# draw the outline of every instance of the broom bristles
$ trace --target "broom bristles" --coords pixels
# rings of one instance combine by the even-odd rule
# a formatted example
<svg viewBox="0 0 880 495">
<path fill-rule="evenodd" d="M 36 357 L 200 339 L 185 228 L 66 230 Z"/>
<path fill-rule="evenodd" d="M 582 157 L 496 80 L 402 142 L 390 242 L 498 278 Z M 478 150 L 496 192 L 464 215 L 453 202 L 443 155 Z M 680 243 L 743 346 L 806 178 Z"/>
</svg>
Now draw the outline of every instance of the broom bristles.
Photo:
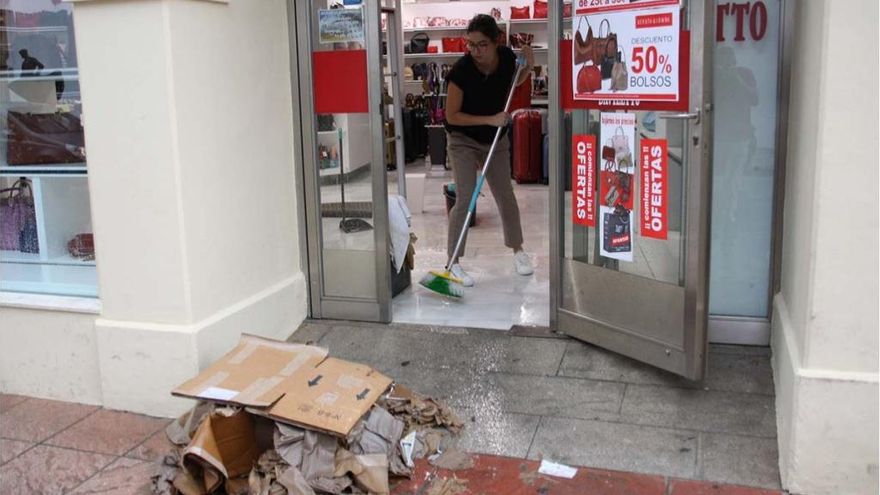
<svg viewBox="0 0 880 495">
<path fill-rule="evenodd" d="M 447 271 L 445 272 L 431 271 L 424 276 L 419 282 L 424 287 L 436 293 L 446 296 L 457 298 L 461 298 L 464 293 L 462 282 L 453 276 Z"/>
</svg>

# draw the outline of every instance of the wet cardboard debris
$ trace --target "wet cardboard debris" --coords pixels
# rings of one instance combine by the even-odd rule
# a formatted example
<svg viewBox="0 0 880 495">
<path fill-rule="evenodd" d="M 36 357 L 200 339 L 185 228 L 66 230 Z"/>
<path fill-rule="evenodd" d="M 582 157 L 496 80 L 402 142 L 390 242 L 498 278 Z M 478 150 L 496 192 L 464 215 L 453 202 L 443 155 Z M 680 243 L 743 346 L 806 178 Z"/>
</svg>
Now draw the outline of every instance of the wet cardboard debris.
<svg viewBox="0 0 880 495">
<path fill-rule="evenodd" d="M 260 495 L 389 494 L 392 477 L 412 476 L 412 459 L 433 456 L 442 450 L 445 438 L 461 431 L 463 425 L 453 411 L 444 404 L 393 383 L 391 379 L 365 365 L 329 357 L 326 349 L 244 335 L 236 347 L 196 376 L 173 390 L 172 395 L 198 400 L 193 408 L 168 426 L 165 433 L 178 448 L 158 461 L 153 479 L 153 493 L 161 495 L 255 494 Z M 449 450 L 447 461 L 460 464 L 463 458 Z M 405 436 L 413 441 L 406 454 L 402 445 Z M 437 493 L 458 493 L 456 484 Z"/>
</svg>

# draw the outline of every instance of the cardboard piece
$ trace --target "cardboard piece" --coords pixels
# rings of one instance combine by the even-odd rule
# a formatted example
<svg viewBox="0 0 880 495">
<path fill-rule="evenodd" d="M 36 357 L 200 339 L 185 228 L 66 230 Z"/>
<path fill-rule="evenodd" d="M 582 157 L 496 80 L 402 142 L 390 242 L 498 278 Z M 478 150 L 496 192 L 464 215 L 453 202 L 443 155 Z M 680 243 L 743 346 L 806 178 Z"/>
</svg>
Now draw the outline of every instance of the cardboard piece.
<svg viewBox="0 0 880 495">
<path fill-rule="evenodd" d="M 313 368 L 327 357 L 328 351 L 319 347 L 288 343 L 249 335 L 242 335 L 241 341 L 236 347 L 194 378 L 189 380 L 172 391 L 172 395 L 252 407 L 268 407 L 279 399 L 284 393 L 284 380 L 304 370 Z"/>
<path fill-rule="evenodd" d="M 242 410 L 218 410 L 206 417 L 196 432 L 191 443 L 183 451 L 184 466 L 194 475 L 201 467 L 203 488 L 207 493 L 211 493 L 228 479 L 248 474 L 260 454 L 254 434 L 253 417 Z"/>
<path fill-rule="evenodd" d="M 333 358 L 327 358 L 308 373 L 303 369 L 284 381 L 279 388 L 285 392 L 282 398 L 265 411 L 249 407 L 248 411 L 257 414 L 263 414 L 272 419 L 283 422 L 346 437 L 357 423 L 392 383 L 391 379 L 367 366 Z"/>
</svg>

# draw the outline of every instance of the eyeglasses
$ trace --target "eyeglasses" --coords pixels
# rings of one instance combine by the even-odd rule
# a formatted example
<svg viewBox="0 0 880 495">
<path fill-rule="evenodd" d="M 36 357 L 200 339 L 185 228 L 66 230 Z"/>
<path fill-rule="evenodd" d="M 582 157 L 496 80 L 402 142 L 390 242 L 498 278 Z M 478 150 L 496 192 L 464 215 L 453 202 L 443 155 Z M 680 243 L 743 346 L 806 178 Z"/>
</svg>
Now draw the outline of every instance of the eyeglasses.
<svg viewBox="0 0 880 495">
<path fill-rule="evenodd" d="M 477 51 L 477 50 L 481 51 L 485 50 L 489 47 L 490 43 L 487 41 L 482 41 L 475 43 L 471 41 L 467 41 L 466 45 L 467 45 L 468 49 L 472 51 Z"/>
</svg>

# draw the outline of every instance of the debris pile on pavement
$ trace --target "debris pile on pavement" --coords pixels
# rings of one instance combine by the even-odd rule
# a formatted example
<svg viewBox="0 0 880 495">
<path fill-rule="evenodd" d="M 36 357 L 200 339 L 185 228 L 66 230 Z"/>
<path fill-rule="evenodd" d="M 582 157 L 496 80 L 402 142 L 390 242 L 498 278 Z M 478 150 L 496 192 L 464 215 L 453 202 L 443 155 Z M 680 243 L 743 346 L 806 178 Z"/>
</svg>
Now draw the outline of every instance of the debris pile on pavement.
<svg viewBox="0 0 880 495">
<path fill-rule="evenodd" d="M 389 494 L 392 477 L 412 477 L 414 459 L 425 458 L 466 466 L 469 458 L 453 450 L 444 452 L 448 437 L 459 433 L 464 425 L 447 405 L 413 392 L 367 366 L 329 357 L 326 349 L 244 335 L 238 346 L 191 380 L 174 389 L 173 395 L 199 400 L 195 407 L 167 427 L 166 434 L 177 448 L 158 461 L 152 480 L 153 493 L 160 495 L 246 495 Z"/>
</svg>

